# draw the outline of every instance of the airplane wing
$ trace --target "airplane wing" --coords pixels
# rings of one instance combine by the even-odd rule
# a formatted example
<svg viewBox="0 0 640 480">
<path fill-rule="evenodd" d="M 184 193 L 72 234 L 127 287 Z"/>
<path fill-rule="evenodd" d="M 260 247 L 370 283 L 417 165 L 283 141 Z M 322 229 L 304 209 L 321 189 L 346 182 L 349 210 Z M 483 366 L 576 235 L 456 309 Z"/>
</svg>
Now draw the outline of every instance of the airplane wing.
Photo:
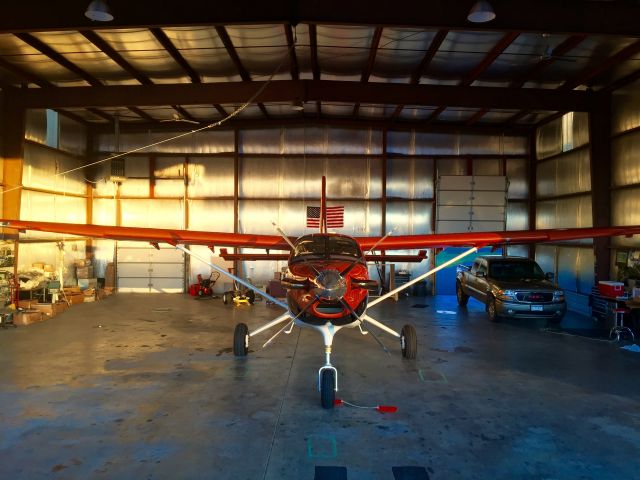
<svg viewBox="0 0 640 480">
<path fill-rule="evenodd" d="M 268 249 L 290 251 L 289 247 L 280 235 L 260 235 L 168 229 L 108 226 L 15 220 L 0 220 L 0 226 L 21 231 L 28 230 L 106 239 L 117 240 L 146 241 L 153 244 L 164 243 L 174 245 L 178 244 L 215 246 L 263 248 Z"/>
<path fill-rule="evenodd" d="M 0 226 L 20 230 L 30 230 L 115 240 L 145 241 L 154 244 L 158 243 L 194 245 L 205 245 L 211 247 L 243 247 L 290 251 L 289 245 L 278 235 L 247 234 L 150 228 L 106 226 L 18 220 L 0 220 Z M 362 249 L 367 250 L 377 245 L 376 249 L 391 250 L 405 250 L 455 246 L 460 247 L 514 245 L 558 242 L 591 238 L 618 236 L 629 236 L 640 234 L 640 226 L 620 226 L 601 228 L 580 228 L 490 232 L 474 232 L 439 234 L 411 235 L 382 237 L 355 237 Z"/>
<path fill-rule="evenodd" d="M 497 246 L 506 244 L 513 245 L 548 243 L 593 238 L 617 236 L 631 236 L 640 233 L 640 226 L 621 226 L 622 227 L 553 229 L 520 231 L 476 232 L 395 236 L 389 236 L 377 245 L 376 249 L 393 250 L 398 250 L 443 247 L 474 247 Z M 369 249 L 380 241 L 381 237 L 358 237 L 356 239 L 363 250 Z"/>
</svg>

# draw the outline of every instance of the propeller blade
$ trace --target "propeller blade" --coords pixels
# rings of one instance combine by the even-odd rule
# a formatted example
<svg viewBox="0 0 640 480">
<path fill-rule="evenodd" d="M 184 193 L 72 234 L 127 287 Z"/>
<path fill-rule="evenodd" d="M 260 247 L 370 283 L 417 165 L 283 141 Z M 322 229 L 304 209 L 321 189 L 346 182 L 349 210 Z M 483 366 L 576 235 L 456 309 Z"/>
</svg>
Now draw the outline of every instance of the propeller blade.
<svg viewBox="0 0 640 480">
<path fill-rule="evenodd" d="M 374 339 L 385 352 L 389 355 L 391 355 L 389 351 L 379 338 L 370 330 L 364 326 L 364 322 L 359 316 L 343 298 L 341 298 L 340 301 L 343 306 L 360 322 L 360 326 L 371 335 Z"/>
</svg>

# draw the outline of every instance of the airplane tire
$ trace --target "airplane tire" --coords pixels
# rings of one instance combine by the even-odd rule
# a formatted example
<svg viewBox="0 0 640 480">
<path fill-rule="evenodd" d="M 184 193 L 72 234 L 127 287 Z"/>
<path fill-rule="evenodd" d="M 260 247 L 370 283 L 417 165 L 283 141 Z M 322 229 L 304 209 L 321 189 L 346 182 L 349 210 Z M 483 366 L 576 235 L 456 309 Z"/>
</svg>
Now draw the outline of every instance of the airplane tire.
<svg viewBox="0 0 640 480">
<path fill-rule="evenodd" d="M 417 336 L 415 328 L 413 325 L 407 324 L 402 328 L 401 335 L 402 357 L 409 359 L 415 359 L 417 352 Z"/>
<path fill-rule="evenodd" d="M 335 372 L 330 369 L 326 369 L 321 372 L 320 392 L 322 408 L 327 409 L 331 409 L 334 407 L 335 397 Z"/>
<path fill-rule="evenodd" d="M 459 282 L 457 282 L 456 285 L 456 294 L 457 302 L 459 306 L 464 307 L 466 306 L 468 302 L 469 296 L 465 294 Z"/>
<path fill-rule="evenodd" d="M 225 292 L 222 297 L 223 301 L 224 304 L 227 305 L 231 303 L 232 298 L 232 294 L 229 292 Z"/>
<path fill-rule="evenodd" d="M 248 351 L 248 337 L 249 333 L 247 325 L 243 323 L 240 323 L 236 325 L 234 332 L 234 338 L 233 351 L 235 356 L 242 357 L 247 355 Z"/>
</svg>

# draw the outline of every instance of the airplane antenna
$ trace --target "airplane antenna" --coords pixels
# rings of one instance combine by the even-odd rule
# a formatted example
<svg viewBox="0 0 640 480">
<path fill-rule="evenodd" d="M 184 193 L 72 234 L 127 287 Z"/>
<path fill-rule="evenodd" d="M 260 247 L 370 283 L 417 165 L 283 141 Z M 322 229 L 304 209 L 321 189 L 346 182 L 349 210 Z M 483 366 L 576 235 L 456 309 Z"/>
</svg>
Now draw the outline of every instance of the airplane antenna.
<svg viewBox="0 0 640 480">
<path fill-rule="evenodd" d="M 375 248 L 381 244 L 385 240 L 390 236 L 397 231 L 398 227 L 396 226 L 383 237 L 379 240 L 370 248 L 366 254 L 372 254 Z"/>
<path fill-rule="evenodd" d="M 296 250 L 294 245 L 283 230 L 274 222 L 272 220 L 272 224 L 274 227 L 287 243 L 291 248 L 292 250 Z"/>
<path fill-rule="evenodd" d="M 326 177 L 322 175 L 322 188 L 321 201 L 320 224 L 320 233 L 327 233 L 326 210 Z"/>
</svg>

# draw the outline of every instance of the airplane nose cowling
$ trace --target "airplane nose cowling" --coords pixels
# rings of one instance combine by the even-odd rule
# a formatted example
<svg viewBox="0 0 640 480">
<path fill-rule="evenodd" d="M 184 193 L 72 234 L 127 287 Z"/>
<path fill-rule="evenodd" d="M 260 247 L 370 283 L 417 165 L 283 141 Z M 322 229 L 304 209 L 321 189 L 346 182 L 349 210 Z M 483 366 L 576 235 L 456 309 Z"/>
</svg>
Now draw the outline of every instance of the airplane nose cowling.
<svg viewBox="0 0 640 480">
<path fill-rule="evenodd" d="M 346 283 L 343 277 L 336 270 L 324 270 L 316 277 L 315 282 L 317 286 L 314 290 L 315 295 L 320 299 L 329 300 L 338 300 L 342 298 L 346 292 Z"/>
</svg>

